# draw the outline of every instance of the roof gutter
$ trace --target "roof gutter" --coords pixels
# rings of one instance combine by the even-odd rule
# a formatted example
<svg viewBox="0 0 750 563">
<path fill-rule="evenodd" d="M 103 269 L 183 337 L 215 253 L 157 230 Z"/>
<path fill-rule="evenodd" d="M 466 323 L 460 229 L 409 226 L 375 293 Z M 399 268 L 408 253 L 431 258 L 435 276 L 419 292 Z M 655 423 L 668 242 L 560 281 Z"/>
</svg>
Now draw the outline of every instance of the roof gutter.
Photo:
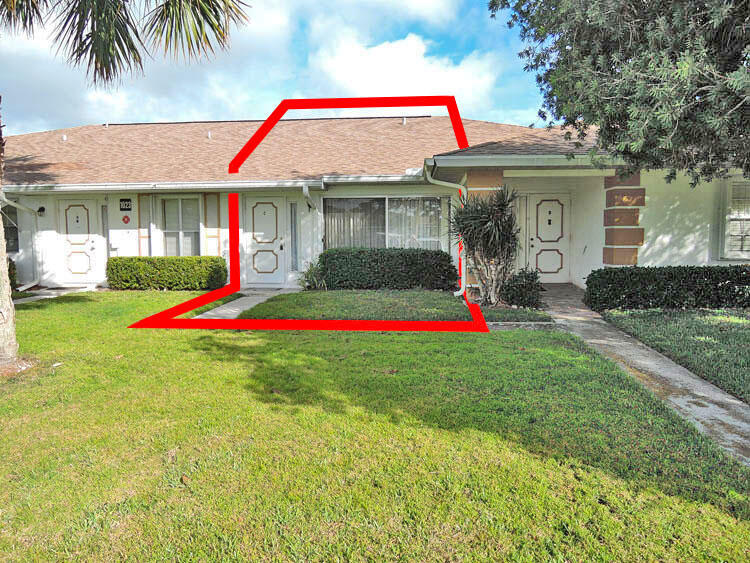
<svg viewBox="0 0 750 563">
<path fill-rule="evenodd" d="M 378 183 L 411 183 L 424 181 L 421 174 L 414 175 L 410 174 L 398 175 L 359 175 L 323 176 L 321 180 L 306 179 L 294 180 L 242 181 L 171 182 L 98 183 L 62 184 L 8 184 L 3 186 L 3 190 L 9 193 L 87 192 L 137 191 L 144 192 L 179 191 L 230 191 L 234 189 L 256 189 L 303 188 L 325 190 L 327 184 Z"/>
<path fill-rule="evenodd" d="M 514 166 L 561 167 L 596 167 L 589 155 L 575 155 L 571 157 L 562 154 L 530 155 L 438 155 L 430 159 L 441 166 L 448 167 L 474 166 L 478 167 L 489 166 L 493 167 Z M 602 155 L 603 162 L 608 166 L 625 165 L 622 159 L 609 157 Z"/>
<path fill-rule="evenodd" d="M 429 183 L 440 186 L 452 188 L 458 190 L 461 199 L 465 194 L 467 177 L 467 173 L 464 173 L 459 184 L 434 179 L 426 158 L 423 169 L 425 178 Z M 456 296 L 460 296 L 465 294 L 466 288 L 466 280 L 467 274 L 465 252 L 461 243 L 459 249 L 459 266 L 461 269 L 461 284 L 459 290 L 453 293 Z M 433 168 L 437 167 L 437 163 L 433 163 Z"/>
</svg>

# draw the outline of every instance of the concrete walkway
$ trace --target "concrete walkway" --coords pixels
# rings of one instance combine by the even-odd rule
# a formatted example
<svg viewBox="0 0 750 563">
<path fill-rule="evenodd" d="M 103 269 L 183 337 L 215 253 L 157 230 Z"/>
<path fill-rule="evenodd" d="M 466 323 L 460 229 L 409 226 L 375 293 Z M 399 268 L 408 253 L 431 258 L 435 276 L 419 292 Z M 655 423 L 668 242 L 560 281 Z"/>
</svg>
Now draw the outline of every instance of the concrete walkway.
<svg viewBox="0 0 750 563">
<path fill-rule="evenodd" d="M 546 284 L 543 299 L 549 306 L 547 312 L 553 317 L 560 327 L 580 337 L 589 345 L 617 363 L 676 410 L 682 417 L 695 424 L 700 431 L 709 436 L 746 465 L 750 465 L 750 406 L 727 393 L 606 322 L 582 303 L 583 290 L 569 284 Z"/>
<path fill-rule="evenodd" d="M 242 312 L 255 306 L 263 302 L 276 295 L 288 293 L 293 293 L 299 291 L 298 289 L 247 289 L 239 292 L 244 296 L 239 298 L 196 316 L 195 318 L 212 319 L 234 319 Z"/>
</svg>

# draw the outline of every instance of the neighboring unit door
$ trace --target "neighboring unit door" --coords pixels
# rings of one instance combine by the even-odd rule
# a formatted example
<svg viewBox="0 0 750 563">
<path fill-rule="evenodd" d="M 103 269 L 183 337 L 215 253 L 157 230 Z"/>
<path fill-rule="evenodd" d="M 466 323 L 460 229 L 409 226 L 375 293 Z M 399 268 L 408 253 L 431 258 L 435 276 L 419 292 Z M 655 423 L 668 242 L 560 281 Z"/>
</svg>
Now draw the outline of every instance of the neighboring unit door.
<svg viewBox="0 0 750 563">
<path fill-rule="evenodd" d="M 63 278 L 66 283 L 77 284 L 87 284 L 100 283 L 105 279 L 106 257 L 106 247 L 104 237 L 100 234 L 98 204 L 93 200 L 64 200 L 60 202 L 61 224 L 61 232 L 64 239 Z"/>
<path fill-rule="evenodd" d="M 529 266 L 539 272 L 541 282 L 546 283 L 562 283 L 570 281 L 570 258 L 569 253 L 570 231 L 569 211 L 570 201 L 568 197 L 555 195 L 530 195 L 527 202 L 528 222 L 527 236 L 528 240 L 527 254 Z"/>
<path fill-rule="evenodd" d="M 269 197 L 247 198 L 245 205 L 245 247 L 247 251 L 246 268 L 248 284 L 266 284 L 283 285 L 285 281 L 285 258 L 283 234 L 285 230 L 284 219 L 284 198 Z"/>
</svg>

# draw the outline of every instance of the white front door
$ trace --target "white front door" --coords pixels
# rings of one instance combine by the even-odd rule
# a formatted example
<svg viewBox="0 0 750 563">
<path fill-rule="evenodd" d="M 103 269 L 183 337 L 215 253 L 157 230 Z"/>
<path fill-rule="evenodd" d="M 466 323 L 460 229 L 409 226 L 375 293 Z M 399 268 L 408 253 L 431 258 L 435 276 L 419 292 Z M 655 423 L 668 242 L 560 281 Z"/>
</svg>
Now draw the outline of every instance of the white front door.
<svg viewBox="0 0 750 563">
<path fill-rule="evenodd" d="M 255 197 L 245 199 L 245 242 L 244 246 L 247 251 L 247 257 L 245 261 L 246 279 L 248 284 L 264 284 L 283 285 L 286 277 L 284 240 L 283 236 L 285 231 L 284 198 L 274 197 Z"/>
<path fill-rule="evenodd" d="M 527 245 L 527 258 L 529 266 L 539 272 L 541 282 L 546 283 L 562 283 L 570 281 L 570 257 L 569 253 L 570 239 L 570 200 L 568 196 L 553 194 L 549 195 L 529 195 L 527 204 L 528 224 L 526 231 Z"/>
<path fill-rule="evenodd" d="M 63 200 L 59 202 L 61 233 L 64 240 L 63 269 L 63 282 L 73 284 L 88 284 L 99 283 L 105 280 L 106 256 L 106 243 L 104 238 L 100 233 L 98 205 L 95 200 Z"/>
</svg>

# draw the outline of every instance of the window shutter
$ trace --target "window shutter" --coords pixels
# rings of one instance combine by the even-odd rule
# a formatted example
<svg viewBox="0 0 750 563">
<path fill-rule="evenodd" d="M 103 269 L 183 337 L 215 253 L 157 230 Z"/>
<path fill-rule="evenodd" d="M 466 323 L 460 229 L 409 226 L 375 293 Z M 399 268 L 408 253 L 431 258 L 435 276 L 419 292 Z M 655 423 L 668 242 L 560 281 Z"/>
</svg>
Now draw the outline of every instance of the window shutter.
<svg viewBox="0 0 750 563">
<path fill-rule="evenodd" d="M 150 234 L 151 212 L 151 196 L 139 194 L 137 199 L 138 203 L 138 232 L 139 256 L 148 256 L 151 254 L 150 249 Z"/>
<path fill-rule="evenodd" d="M 220 256 L 220 237 L 221 233 L 220 228 L 220 218 L 219 193 L 204 193 L 204 222 L 205 244 L 205 254 L 211 256 Z"/>
</svg>

